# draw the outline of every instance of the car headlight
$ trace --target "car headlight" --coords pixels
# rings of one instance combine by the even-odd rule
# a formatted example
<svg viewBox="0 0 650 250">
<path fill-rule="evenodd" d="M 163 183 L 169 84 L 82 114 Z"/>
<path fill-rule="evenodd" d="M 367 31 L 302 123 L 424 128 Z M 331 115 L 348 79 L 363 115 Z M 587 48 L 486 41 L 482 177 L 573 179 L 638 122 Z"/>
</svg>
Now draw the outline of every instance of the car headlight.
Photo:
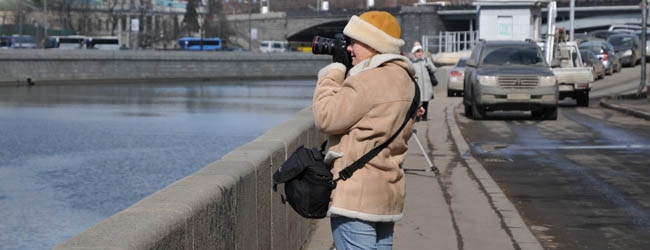
<svg viewBox="0 0 650 250">
<path fill-rule="evenodd" d="M 556 80 L 555 76 L 540 76 L 539 79 L 539 85 L 542 86 L 552 86 L 556 84 Z"/>
<path fill-rule="evenodd" d="M 631 56 L 632 54 L 632 50 L 626 50 L 623 54 L 623 56 Z"/>
<path fill-rule="evenodd" d="M 477 76 L 477 81 L 478 79 L 479 84 L 483 85 L 496 86 L 497 84 L 497 77 L 495 76 Z"/>
</svg>

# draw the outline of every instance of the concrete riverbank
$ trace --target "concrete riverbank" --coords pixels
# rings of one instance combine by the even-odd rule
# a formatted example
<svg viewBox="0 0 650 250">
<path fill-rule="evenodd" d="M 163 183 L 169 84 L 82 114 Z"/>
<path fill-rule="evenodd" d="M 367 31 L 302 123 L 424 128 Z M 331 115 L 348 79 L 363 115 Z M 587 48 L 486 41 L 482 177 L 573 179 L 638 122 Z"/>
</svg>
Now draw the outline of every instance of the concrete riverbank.
<svg viewBox="0 0 650 250">
<path fill-rule="evenodd" d="M 287 53 L 214 52 L 162 51 L 109 51 L 87 50 L 0 50 L 0 86 L 14 86 L 64 83 L 68 84 L 81 83 L 152 81 L 161 82 L 166 81 L 199 80 L 205 81 L 227 79 L 279 79 L 312 78 L 316 75 L 318 70 L 331 62 L 331 56 L 317 55 L 297 52 Z"/>
</svg>

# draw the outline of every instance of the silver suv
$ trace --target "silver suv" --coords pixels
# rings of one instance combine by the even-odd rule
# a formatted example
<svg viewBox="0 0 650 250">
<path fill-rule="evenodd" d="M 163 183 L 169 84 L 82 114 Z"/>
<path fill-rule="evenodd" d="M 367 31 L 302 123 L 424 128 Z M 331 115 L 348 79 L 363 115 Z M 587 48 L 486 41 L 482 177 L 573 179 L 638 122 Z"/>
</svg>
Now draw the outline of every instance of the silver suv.
<svg viewBox="0 0 650 250">
<path fill-rule="evenodd" d="M 464 83 L 464 97 L 463 102 L 466 116 L 475 119 L 483 119 L 487 111 L 510 110 L 531 111 L 533 118 L 556 120 L 558 105 L 558 86 L 555 76 L 546 62 L 539 48 L 534 42 L 522 41 L 487 41 L 481 40 L 472 51 L 465 68 Z"/>
</svg>

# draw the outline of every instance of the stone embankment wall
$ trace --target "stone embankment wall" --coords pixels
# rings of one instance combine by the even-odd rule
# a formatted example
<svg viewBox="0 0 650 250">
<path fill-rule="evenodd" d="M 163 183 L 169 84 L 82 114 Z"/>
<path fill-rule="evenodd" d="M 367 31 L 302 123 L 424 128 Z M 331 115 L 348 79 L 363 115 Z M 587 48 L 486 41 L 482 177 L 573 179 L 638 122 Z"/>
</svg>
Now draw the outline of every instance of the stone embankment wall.
<svg viewBox="0 0 650 250">
<path fill-rule="evenodd" d="M 284 53 L 216 52 L 160 51 L 105 51 L 83 50 L 0 50 L 0 85 L 19 85 L 28 83 L 28 79 L 35 84 L 70 83 L 83 83 L 107 81 L 111 82 L 146 81 L 211 80 L 226 79 L 275 79 L 298 78 L 314 78 L 319 69 L 331 62 L 331 57 L 298 52 Z"/>
<path fill-rule="evenodd" d="M 282 203 L 280 198 L 281 186 L 276 194 L 272 189 L 272 174 L 299 145 L 318 146 L 325 137 L 315 128 L 310 108 L 306 108 L 260 137 L 249 143 L 238 148 L 193 174 L 173 183 L 57 246 L 56 250 L 105 249 L 131 249 L 135 250 L 158 249 L 234 249 L 247 250 L 270 249 L 279 250 L 300 249 L 308 237 L 313 222 L 297 215 L 290 206 Z M 29 78 L 35 85 L 108 82 L 154 81 L 240 79 L 315 78 L 319 69 L 331 62 L 331 57 L 299 53 L 266 54 L 238 52 L 125 51 L 5 50 L 0 52 L 0 85 L 26 85 Z"/>
<path fill-rule="evenodd" d="M 134 250 L 163 249 L 175 250 L 182 249 L 204 249 L 277 250 L 300 249 L 308 238 L 313 221 L 305 219 L 296 214 L 288 204 L 281 204 L 280 193 L 284 191 L 280 185 L 277 193 L 272 192 L 272 174 L 299 145 L 317 146 L 325 137 L 315 128 L 310 108 L 305 108 L 280 125 L 255 140 L 236 149 L 217 161 L 149 196 L 130 207 L 110 217 L 55 248 L 55 250 L 106 249 L 130 249 Z"/>
</svg>

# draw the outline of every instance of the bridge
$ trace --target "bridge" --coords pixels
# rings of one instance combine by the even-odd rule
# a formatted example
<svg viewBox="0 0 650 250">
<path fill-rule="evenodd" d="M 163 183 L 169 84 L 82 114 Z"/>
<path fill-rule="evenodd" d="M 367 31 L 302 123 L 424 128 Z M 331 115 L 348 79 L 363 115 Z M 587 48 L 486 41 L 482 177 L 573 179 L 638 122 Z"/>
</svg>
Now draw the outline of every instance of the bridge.
<svg viewBox="0 0 650 250">
<path fill-rule="evenodd" d="M 263 14 L 249 14 L 229 15 L 228 19 L 237 36 L 236 43 L 243 47 L 248 47 L 248 31 L 250 27 L 257 30 L 258 40 L 287 40 L 291 42 L 311 42 L 315 35 L 331 37 L 336 33 L 341 33 L 350 15 L 358 15 L 367 10 L 352 10 L 345 12 L 294 13 L 286 12 L 278 12 Z M 403 39 L 409 44 L 413 41 L 419 41 L 423 35 L 436 35 L 442 32 L 471 31 L 477 29 L 477 9 L 470 6 L 463 9 L 445 9 L 434 6 L 404 6 L 395 8 L 383 9 L 394 15 L 401 22 Z M 585 6 L 575 7 L 574 12 L 575 18 L 574 27 L 576 33 L 606 28 L 612 23 L 641 23 L 641 10 L 638 5 L 614 5 L 612 6 L 597 6 L 591 7 Z M 570 11 L 569 7 L 559 7 L 556 26 L 569 28 L 569 21 Z M 544 16 L 543 23 L 546 23 L 547 9 L 542 10 Z"/>
<path fill-rule="evenodd" d="M 335 34 L 341 32 L 349 19 L 351 15 L 359 15 L 367 10 L 352 10 L 344 12 L 324 12 L 308 14 L 300 13 L 275 12 L 264 14 L 245 14 L 231 15 L 227 17 L 231 27 L 235 31 L 236 37 L 234 42 L 242 47 L 248 47 L 248 31 L 251 27 L 256 30 L 258 40 L 287 40 L 291 42 L 298 42 L 311 43 L 314 36 L 319 35 L 320 36 L 331 37 Z M 401 21 L 403 38 L 408 44 L 412 41 L 419 40 L 422 35 L 435 33 L 445 30 L 444 23 L 436 13 L 436 9 L 432 8 L 421 8 L 410 6 L 387 9 L 386 10 L 397 17 Z"/>
</svg>

